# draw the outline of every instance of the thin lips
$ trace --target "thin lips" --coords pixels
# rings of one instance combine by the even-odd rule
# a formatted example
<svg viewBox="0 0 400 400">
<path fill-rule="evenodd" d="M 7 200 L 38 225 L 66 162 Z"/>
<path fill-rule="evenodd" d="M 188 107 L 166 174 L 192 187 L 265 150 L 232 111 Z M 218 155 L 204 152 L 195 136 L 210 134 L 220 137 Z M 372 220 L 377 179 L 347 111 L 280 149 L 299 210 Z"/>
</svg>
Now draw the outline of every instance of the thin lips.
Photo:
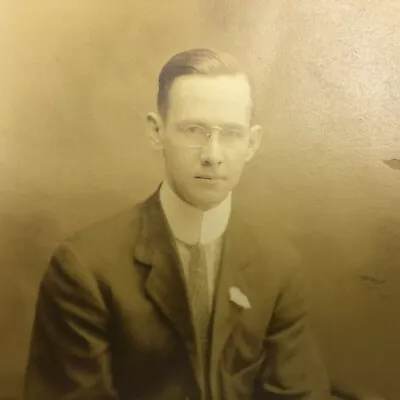
<svg viewBox="0 0 400 400">
<path fill-rule="evenodd" d="M 219 180 L 224 179 L 224 178 L 220 176 L 215 176 L 204 175 L 200 176 L 196 176 L 197 179 L 204 179 L 215 180 Z"/>
</svg>

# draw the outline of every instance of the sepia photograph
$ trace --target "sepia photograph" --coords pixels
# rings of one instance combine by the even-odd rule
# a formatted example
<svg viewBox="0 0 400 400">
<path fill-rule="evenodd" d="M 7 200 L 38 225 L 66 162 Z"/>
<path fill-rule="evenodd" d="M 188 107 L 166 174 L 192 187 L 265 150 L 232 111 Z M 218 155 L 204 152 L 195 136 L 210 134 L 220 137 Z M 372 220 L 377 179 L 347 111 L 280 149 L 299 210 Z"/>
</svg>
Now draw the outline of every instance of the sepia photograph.
<svg viewBox="0 0 400 400">
<path fill-rule="evenodd" d="M 2 311 L 0 315 L 0 400 L 397 400 L 400 396 L 398 381 L 400 357 L 400 6 L 395 0 L 340 1 L 234 0 L 69 1 L 16 2 L 5 0 L 0 4 L 0 123 L 0 243 Z"/>
</svg>

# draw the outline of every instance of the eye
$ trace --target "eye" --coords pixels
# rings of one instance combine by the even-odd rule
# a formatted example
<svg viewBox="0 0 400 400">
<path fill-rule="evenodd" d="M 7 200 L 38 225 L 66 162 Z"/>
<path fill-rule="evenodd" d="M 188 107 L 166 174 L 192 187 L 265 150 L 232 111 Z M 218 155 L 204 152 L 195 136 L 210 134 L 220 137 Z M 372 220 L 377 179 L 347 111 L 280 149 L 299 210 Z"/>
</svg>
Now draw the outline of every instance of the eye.
<svg viewBox="0 0 400 400">
<path fill-rule="evenodd" d="M 224 136 L 234 138 L 240 138 L 244 136 L 244 132 L 243 132 L 240 130 L 235 128 L 231 128 L 223 131 Z"/>
<path fill-rule="evenodd" d="M 183 129 L 184 133 L 190 135 L 203 135 L 207 133 L 205 128 L 199 125 L 189 125 Z"/>
</svg>

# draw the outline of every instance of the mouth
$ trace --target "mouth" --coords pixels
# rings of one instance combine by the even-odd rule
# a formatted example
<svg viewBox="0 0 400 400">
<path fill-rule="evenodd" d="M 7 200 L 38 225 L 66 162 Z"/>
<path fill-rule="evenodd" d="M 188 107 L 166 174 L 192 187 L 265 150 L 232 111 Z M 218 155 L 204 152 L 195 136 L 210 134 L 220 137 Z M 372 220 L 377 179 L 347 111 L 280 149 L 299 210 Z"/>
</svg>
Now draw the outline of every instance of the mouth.
<svg viewBox="0 0 400 400">
<path fill-rule="evenodd" d="M 202 175 L 204 176 L 196 176 L 195 179 L 206 180 L 211 181 L 224 180 L 225 178 L 218 176 L 208 176 Z"/>
</svg>

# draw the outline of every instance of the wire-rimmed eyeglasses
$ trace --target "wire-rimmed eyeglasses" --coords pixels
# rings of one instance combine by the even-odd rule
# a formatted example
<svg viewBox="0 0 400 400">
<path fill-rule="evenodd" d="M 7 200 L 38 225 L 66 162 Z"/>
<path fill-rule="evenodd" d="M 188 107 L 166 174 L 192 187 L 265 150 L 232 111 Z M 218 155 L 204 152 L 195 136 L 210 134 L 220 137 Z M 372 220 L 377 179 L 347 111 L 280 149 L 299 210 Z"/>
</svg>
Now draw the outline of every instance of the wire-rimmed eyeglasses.
<svg viewBox="0 0 400 400">
<path fill-rule="evenodd" d="M 248 137 L 248 131 L 246 128 L 242 128 L 226 126 L 209 126 L 197 124 L 188 124 L 177 128 L 177 140 L 183 145 L 190 147 L 204 147 L 208 142 L 214 132 L 218 132 L 219 143 L 224 147 L 229 148 L 236 148 L 244 145 Z"/>
</svg>

